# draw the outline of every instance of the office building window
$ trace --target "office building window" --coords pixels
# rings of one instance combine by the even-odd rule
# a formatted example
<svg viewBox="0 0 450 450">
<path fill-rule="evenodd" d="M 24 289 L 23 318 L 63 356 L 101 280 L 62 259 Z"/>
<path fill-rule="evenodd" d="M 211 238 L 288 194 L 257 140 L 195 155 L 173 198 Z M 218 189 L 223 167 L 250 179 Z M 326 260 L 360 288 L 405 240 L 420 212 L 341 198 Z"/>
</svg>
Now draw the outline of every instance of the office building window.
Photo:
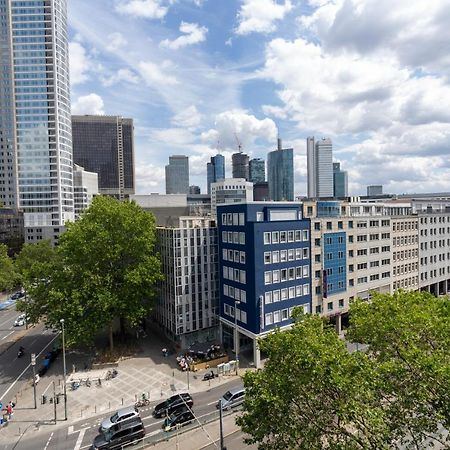
<svg viewBox="0 0 450 450">
<path fill-rule="evenodd" d="M 264 252 L 264 264 L 270 264 L 271 262 L 271 252 Z"/>
<path fill-rule="evenodd" d="M 222 241 L 223 243 L 227 243 L 227 233 L 226 231 L 222 231 Z"/>
<path fill-rule="evenodd" d="M 273 314 L 273 322 L 275 323 L 279 323 L 280 321 L 280 316 L 281 318 L 280 311 L 275 311 Z"/>
<path fill-rule="evenodd" d="M 273 323 L 273 313 L 266 313 L 265 316 L 265 324 L 266 326 L 274 324 Z"/>
<path fill-rule="evenodd" d="M 259 222 L 263 222 L 264 220 L 264 216 L 263 212 L 257 212 L 256 215 L 256 221 Z"/>
<path fill-rule="evenodd" d="M 244 226 L 245 224 L 245 214 L 243 213 L 239 213 L 239 224 L 240 226 Z"/>
<path fill-rule="evenodd" d="M 277 232 L 272 232 L 272 243 L 275 244 L 279 243 L 279 232 L 275 231 Z"/>
<path fill-rule="evenodd" d="M 265 304 L 271 304 L 272 302 L 272 292 L 270 291 L 265 293 Z"/>
<path fill-rule="evenodd" d="M 285 289 L 281 289 L 280 292 L 281 296 L 281 300 L 286 300 L 288 297 L 288 292 L 287 288 L 283 288 Z"/>
<path fill-rule="evenodd" d="M 274 290 L 273 293 L 273 302 L 279 302 L 280 300 L 280 290 Z"/>
<path fill-rule="evenodd" d="M 278 263 L 279 261 L 279 251 L 273 251 L 272 254 L 272 263 Z"/>
<path fill-rule="evenodd" d="M 272 277 L 273 283 L 279 283 L 280 281 L 280 271 L 278 270 L 274 270 L 273 273 Z"/>
<path fill-rule="evenodd" d="M 284 321 L 289 319 L 289 316 L 288 309 L 283 309 L 281 312 L 281 320 Z"/>
<path fill-rule="evenodd" d="M 271 243 L 271 233 L 269 232 L 264 232 L 264 244 L 266 245 Z"/>
<path fill-rule="evenodd" d="M 264 273 L 264 277 L 265 285 L 271 284 L 272 282 L 272 271 L 267 271 Z"/>
</svg>

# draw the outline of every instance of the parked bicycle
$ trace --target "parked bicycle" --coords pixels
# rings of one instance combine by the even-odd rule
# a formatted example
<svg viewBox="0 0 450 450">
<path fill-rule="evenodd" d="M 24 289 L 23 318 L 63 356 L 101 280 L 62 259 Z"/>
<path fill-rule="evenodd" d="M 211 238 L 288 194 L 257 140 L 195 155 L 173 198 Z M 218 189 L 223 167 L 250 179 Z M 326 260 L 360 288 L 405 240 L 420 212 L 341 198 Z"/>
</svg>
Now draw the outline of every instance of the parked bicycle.
<svg viewBox="0 0 450 450">
<path fill-rule="evenodd" d="M 113 378 L 117 377 L 118 373 L 119 372 L 115 369 L 111 370 L 113 371 L 110 370 L 106 373 L 105 380 L 107 380 L 107 381 Z"/>
</svg>

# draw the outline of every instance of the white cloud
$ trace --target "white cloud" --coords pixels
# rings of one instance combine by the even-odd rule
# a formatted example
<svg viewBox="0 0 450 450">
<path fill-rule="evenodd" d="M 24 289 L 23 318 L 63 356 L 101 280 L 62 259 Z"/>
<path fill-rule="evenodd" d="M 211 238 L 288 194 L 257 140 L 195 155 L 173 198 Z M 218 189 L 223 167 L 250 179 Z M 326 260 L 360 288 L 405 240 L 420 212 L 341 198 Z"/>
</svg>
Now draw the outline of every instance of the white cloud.
<svg viewBox="0 0 450 450">
<path fill-rule="evenodd" d="M 107 38 L 107 43 L 106 47 L 108 51 L 114 52 L 121 49 L 126 46 L 128 42 L 125 38 L 122 33 L 118 32 L 114 32 L 114 33 L 109 34 Z"/>
<path fill-rule="evenodd" d="M 140 78 L 134 72 L 127 68 L 123 68 L 118 70 L 115 74 L 111 75 L 112 76 L 102 78 L 102 83 L 105 87 L 109 87 L 113 85 L 121 82 L 125 82 L 133 84 L 137 84 Z"/>
<path fill-rule="evenodd" d="M 181 22 L 179 29 L 181 33 L 185 34 L 181 36 L 172 41 L 168 39 L 161 41 L 160 46 L 176 50 L 180 48 L 184 47 L 205 41 L 208 30 L 206 27 L 200 27 L 198 24 L 194 23 Z"/>
<path fill-rule="evenodd" d="M 138 193 L 145 194 L 149 194 L 158 190 L 164 182 L 165 176 L 165 171 L 164 167 L 159 167 L 153 164 L 149 163 L 142 163 L 136 164 L 135 169 L 136 185 L 138 189 Z"/>
<path fill-rule="evenodd" d="M 272 120 L 267 118 L 260 120 L 253 115 L 244 110 L 232 110 L 217 114 L 215 122 L 215 128 L 201 134 L 202 140 L 215 147 L 219 141 L 221 148 L 237 149 L 237 139 L 241 142 L 245 151 L 247 146 L 253 145 L 256 140 L 260 138 L 273 143 L 276 141 L 277 133 L 277 128 L 275 124 Z"/>
<path fill-rule="evenodd" d="M 70 80 L 72 85 L 81 84 L 88 80 L 88 72 L 90 67 L 91 61 L 85 49 L 81 43 L 77 41 L 73 41 L 69 43 L 70 76 Z"/>
<path fill-rule="evenodd" d="M 120 0 L 116 6 L 116 10 L 120 13 L 127 14 L 133 16 L 152 19 L 161 19 L 168 13 L 168 8 L 162 5 L 162 2 L 159 0 Z"/>
<path fill-rule="evenodd" d="M 72 114 L 77 115 L 91 114 L 96 115 L 104 115 L 104 102 L 102 98 L 98 95 L 93 93 L 87 95 L 78 97 L 72 104 Z"/>
<path fill-rule="evenodd" d="M 281 20 L 292 10 L 292 4 L 290 0 L 286 0 L 281 4 L 276 1 L 278 0 L 242 0 L 242 4 L 237 16 L 239 24 L 236 30 L 236 34 L 245 35 L 255 32 L 264 33 L 269 33 L 275 31 L 276 27 L 274 21 Z"/>
<path fill-rule="evenodd" d="M 175 85 L 179 83 L 175 76 L 168 74 L 166 70 L 172 67 L 172 63 L 169 61 L 165 61 L 161 64 L 156 64 L 152 62 L 148 61 L 141 61 L 138 65 L 138 69 L 143 79 L 144 79 L 148 86 L 152 87 L 165 86 Z"/>
<path fill-rule="evenodd" d="M 199 112 L 195 105 L 192 105 L 187 108 L 181 111 L 174 116 L 172 120 L 173 124 L 181 127 L 196 128 L 201 124 L 203 120 L 203 116 Z"/>
</svg>

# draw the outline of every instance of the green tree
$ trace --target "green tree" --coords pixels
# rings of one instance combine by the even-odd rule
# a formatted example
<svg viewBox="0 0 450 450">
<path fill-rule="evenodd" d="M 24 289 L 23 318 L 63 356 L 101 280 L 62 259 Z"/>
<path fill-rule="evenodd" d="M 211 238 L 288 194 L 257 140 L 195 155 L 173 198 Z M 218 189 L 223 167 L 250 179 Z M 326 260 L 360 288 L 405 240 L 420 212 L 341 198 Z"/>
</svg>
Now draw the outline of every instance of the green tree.
<svg viewBox="0 0 450 450">
<path fill-rule="evenodd" d="M 278 331 L 259 341 L 260 349 L 267 353 L 268 358 L 262 370 L 245 373 L 244 378 L 245 391 L 244 414 L 236 420 L 244 432 L 250 435 L 248 443 L 258 443 L 258 448 L 279 450 L 296 449 L 302 450 L 337 449 L 347 450 L 358 449 L 382 449 L 385 433 L 382 410 L 375 395 L 378 379 L 371 362 L 363 353 L 349 354 L 344 343 L 328 325 L 318 316 L 300 316 L 291 330 L 284 332 Z"/>
<path fill-rule="evenodd" d="M 423 449 L 428 441 L 450 447 L 449 440 L 445 441 L 441 432 L 443 427 L 450 431 L 450 303 L 447 297 L 437 298 L 426 292 L 412 292 L 398 291 L 393 295 L 373 293 L 371 304 L 360 300 L 352 304 L 350 311 L 350 325 L 347 335 L 351 341 L 368 344 L 367 355 L 377 363 L 377 371 L 382 381 L 379 391 L 390 427 L 398 440 L 411 448 Z"/>
<path fill-rule="evenodd" d="M 113 328 L 115 319 L 136 326 L 151 309 L 155 300 L 157 283 L 162 279 L 159 257 L 155 250 L 156 237 L 155 220 L 153 215 L 144 211 L 134 202 L 121 202 L 109 197 L 97 196 L 78 222 L 68 224 L 67 230 L 60 238 L 55 257 L 50 263 L 36 265 L 35 272 L 40 278 L 30 284 L 30 298 L 27 307 L 33 321 L 43 317 L 49 327 L 59 328 L 61 319 L 65 319 L 65 327 L 68 344 L 83 343 L 91 343 L 101 330 L 109 328 L 110 349 L 113 350 Z"/>
<path fill-rule="evenodd" d="M 6 245 L 0 243 L 0 291 L 2 291 L 11 289 L 17 285 L 17 275 L 12 259 L 8 255 L 8 249 Z"/>
</svg>

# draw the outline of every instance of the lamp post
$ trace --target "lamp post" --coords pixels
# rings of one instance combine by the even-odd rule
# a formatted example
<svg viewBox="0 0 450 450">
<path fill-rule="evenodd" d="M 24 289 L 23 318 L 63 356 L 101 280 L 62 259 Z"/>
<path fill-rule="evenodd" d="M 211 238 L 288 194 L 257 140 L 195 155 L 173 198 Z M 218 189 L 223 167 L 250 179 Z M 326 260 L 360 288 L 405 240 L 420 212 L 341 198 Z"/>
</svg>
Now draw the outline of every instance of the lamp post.
<svg viewBox="0 0 450 450">
<path fill-rule="evenodd" d="M 239 355 L 239 341 L 238 337 L 237 316 L 237 306 L 241 304 L 239 300 L 235 300 L 235 308 L 234 312 L 235 326 L 235 330 L 234 343 L 236 359 L 236 375 L 238 375 Z"/>
<path fill-rule="evenodd" d="M 33 354 L 31 354 L 31 364 L 33 372 L 33 383 L 34 401 L 34 409 L 37 409 L 36 387 L 36 375 L 35 370 L 36 360 L 36 356 L 33 352 Z"/>
<path fill-rule="evenodd" d="M 67 403 L 66 382 L 66 367 L 65 346 L 65 336 L 64 319 L 61 319 L 60 321 L 62 328 L 62 337 L 63 357 L 63 382 L 64 402 L 64 408 L 65 416 L 64 420 L 67 420 Z"/>
</svg>

